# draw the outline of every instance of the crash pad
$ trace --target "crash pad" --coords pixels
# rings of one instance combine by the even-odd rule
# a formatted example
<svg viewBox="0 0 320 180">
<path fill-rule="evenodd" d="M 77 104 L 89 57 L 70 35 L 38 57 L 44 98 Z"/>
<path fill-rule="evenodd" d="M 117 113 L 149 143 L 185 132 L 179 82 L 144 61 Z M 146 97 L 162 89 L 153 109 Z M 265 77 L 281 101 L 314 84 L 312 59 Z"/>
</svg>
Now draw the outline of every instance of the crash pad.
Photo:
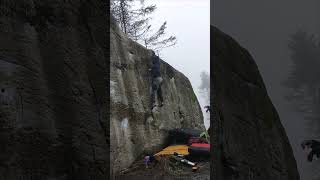
<svg viewBox="0 0 320 180">
<path fill-rule="evenodd" d="M 189 152 L 191 156 L 196 157 L 196 156 L 199 157 L 210 157 L 210 144 L 200 143 L 195 143 L 193 144 L 189 147 L 188 152 Z"/>
<path fill-rule="evenodd" d="M 186 145 L 172 145 L 167 147 L 161 151 L 155 154 L 154 157 L 158 160 L 160 160 L 161 157 L 170 156 L 168 155 L 173 155 L 175 152 L 182 155 L 187 155 L 189 154 L 188 150 L 188 146 Z"/>
<path fill-rule="evenodd" d="M 206 143 L 193 143 L 189 146 L 192 147 L 202 148 L 210 150 L 210 144 Z"/>
</svg>

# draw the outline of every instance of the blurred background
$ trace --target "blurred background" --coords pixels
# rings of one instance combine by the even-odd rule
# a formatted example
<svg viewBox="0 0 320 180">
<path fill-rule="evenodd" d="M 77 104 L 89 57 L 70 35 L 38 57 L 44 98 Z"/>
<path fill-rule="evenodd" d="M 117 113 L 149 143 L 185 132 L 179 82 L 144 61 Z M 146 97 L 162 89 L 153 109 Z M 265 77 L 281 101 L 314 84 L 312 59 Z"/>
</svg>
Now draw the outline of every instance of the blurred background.
<svg viewBox="0 0 320 180">
<path fill-rule="evenodd" d="M 257 64 L 267 87 L 268 93 L 280 116 L 280 118 L 288 136 L 294 152 L 301 178 L 301 180 L 315 180 L 320 178 L 320 160 L 315 160 L 312 162 L 307 162 L 307 152 L 303 151 L 300 145 L 303 140 L 308 139 L 320 139 L 320 100 L 319 96 L 320 92 L 320 73 L 319 69 L 320 65 L 320 51 L 318 34 L 320 33 L 319 8 L 320 2 L 315 0 L 304 1 L 296 0 L 284 0 L 280 1 L 274 0 L 265 1 L 245 0 L 240 1 L 230 0 L 214 0 L 211 4 L 211 24 L 217 27 L 224 32 L 231 36 L 250 52 Z"/>
</svg>

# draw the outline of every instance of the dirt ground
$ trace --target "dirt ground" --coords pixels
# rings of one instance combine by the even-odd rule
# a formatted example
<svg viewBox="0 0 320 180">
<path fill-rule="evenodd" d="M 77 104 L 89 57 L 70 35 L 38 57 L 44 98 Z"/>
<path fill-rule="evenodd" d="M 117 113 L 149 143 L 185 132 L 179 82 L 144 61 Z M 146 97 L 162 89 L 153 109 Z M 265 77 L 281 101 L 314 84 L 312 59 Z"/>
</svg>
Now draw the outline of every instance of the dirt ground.
<svg viewBox="0 0 320 180">
<path fill-rule="evenodd" d="M 134 179 L 143 180 L 199 180 L 210 180 L 210 165 L 209 161 L 205 161 L 197 162 L 197 166 L 199 169 L 195 172 L 193 172 L 191 167 L 180 163 L 180 162 L 173 161 L 168 158 L 164 158 L 159 162 L 153 164 L 147 169 L 143 163 L 143 160 L 135 162 L 130 168 L 116 177 L 116 180 L 136 180 Z"/>
</svg>

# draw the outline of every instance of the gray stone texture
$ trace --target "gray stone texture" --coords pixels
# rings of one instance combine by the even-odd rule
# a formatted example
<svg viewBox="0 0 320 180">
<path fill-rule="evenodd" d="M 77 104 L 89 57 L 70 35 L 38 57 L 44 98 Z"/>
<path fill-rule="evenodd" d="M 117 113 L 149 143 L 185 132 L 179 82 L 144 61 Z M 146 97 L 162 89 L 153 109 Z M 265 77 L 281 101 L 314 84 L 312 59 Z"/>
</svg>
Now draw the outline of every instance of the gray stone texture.
<svg viewBox="0 0 320 180">
<path fill-rule="evenodd" d="M 151 85 L 151 75 L 148 69 L 151 68 L 151 51 L 129 39 L 122 33 L 114 22 L 111 22 L 110 33 L 111 62 L 110 66 L 111 70 L 110 75 L 110 92 L 111 110 L 110 129 L 112 174 L 116 174 L 128 167 L 136 160 L 146 153 L 154 153 L 164 148 L 168 134 L 168 130 L 176 128 L 192 128 L 204 130 L 203 116 L 197 99 L 188 78 L 165 62 L 161 60 L 161 71 L 163 79 L 162 89 L 164 100 L 164 106 L 160 108 L 156 108 L 151 112 L 150 107 Z"/>
<path fill-rule="evenodd" d="M 211 55 L 213 64 L 213 104 L 215 105 L 214 120 L 211 124 L 212 126 L 212 133 L 213 145 L 214 157 L 220 153 L 232 162 L 237 164 L 240 174 L 239 180 L 298 180 L 299 176 L 292 149 L 289 142 L 276 110 L 269 98 L 264 84 L 256 64 L 248 51 L 243 48 L 233 39 L 216 28 L 211 27 L 211 31 L 213 50 Z M 222 172 L 223 168 L 219 155 L 212 167 L 220 170 L 212 169 L 216 178 L 221 179 L 228 179 Z"/>
<path fill-rule="evenodd" d="M 108 29 L 106 22 L 107 17 L 105 3 L 97 0 L 88 1 L 72 0 L 0 0 L 0 180 L 65 180 L 69 179 L 86 180 L 91 179 L 100 180 L 108 178 L 108 142 L 106 81 L 105 77 L 106 71 L 107 46 L 106 42 Z"/>
</svg>

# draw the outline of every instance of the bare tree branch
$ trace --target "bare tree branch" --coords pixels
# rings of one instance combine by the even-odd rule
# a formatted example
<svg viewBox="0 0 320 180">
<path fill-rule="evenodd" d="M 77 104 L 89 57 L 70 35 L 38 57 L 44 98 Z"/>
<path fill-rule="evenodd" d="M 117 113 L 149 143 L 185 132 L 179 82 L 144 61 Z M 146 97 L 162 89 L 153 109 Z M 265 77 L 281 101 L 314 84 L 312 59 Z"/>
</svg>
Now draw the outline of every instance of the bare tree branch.
<svg viewBox="0 0 320 180">
<path fill-rule="evenodd" d="M 145 47 L 148 48 L 159 51 L 165 48 L 173 46 L 177 44 L 177 38 L 174 36 L 167 37 L 166 34 L 167 22 L 164 22 L 156 32 L 153 32 L 152 27 L 150 23 L 151 19 L 150 15 L 156 11 L 156 5 L 151 5 L 145 6 L 145 0 L 141 0 L 139 5 L 133 0 L 111 0 L 111 13 L 115 18 L 123 32 L 128 35 L 129 38 L 140 43 L 144 44 Z"/>
</svg>

